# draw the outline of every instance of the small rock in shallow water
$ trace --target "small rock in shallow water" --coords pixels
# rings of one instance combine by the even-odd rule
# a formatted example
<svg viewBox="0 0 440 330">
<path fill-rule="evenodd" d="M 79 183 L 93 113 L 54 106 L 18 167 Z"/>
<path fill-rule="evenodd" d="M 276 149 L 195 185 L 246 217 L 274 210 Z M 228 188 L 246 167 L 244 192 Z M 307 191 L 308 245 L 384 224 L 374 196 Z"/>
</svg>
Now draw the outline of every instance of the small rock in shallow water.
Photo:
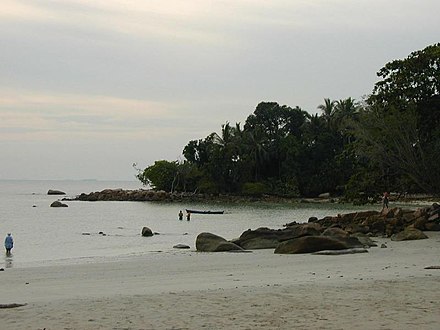
<svg viewBox="0 0 440 330">
<path fill-rule="evenodd" d="M 143 227 L 141 233 L 142 236 L 145 237 L 150 237 L 154 235 L 151 229 L 147 227 Z"/>
<path fill-rule="evenodd" d="M 9 304 L 0 304 L 0 308 L 3 309 L 9 308 L 13 308 L 25 306 L 27 305 L 27 303 L 21 304 L 15 303 L 11 303 Z"/>
<path fill-rule="evenodd" d="M 47 193 L 49 195 L 65 195 L 66 193 L 62 191 L 58 190 L 49 189 Z"/>
<path fill-rule="evenodd" d="M 59 201 L 55 201 L 49 206 L 52 207 L 68 207 L 68 205 Z"/>
<path fill-rule="evenodd" d="M 423 269 L 440 269 L 440 266 L 428 266 Z"/>
<path fill-rule="evenodd" d="M 382 243 L 380 247 L 383 248 L 387 248 L 387 245 L 383 243 L 383 245 Z"/>
</svg>

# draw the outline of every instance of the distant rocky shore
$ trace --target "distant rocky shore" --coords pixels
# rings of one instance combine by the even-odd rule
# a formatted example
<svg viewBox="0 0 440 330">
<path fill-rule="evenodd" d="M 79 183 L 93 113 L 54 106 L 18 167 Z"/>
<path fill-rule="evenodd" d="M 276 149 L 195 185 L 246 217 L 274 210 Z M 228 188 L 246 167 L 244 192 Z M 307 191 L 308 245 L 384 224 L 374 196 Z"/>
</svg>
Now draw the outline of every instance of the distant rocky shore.
<svg viewBox="0 0 440 330">
<path fill-rule="evenodd" d="M 64 198 L 63 200 L 96 201 L 162 201 L 166 202 L 181 201 L 211 201 L 234 202 L 262 201 L 275 202 L 296 202 L 300 201 L 305 202 L 334 202 L 338 199 L 330 198 L 328 194 L 324 194 L 320 197 L 316 199 L 302 199 L 284 198 L 275 196 L 265 195 L 257 197 L 247 196 L 228 195 L 218 194 L 201 194 L 182 192 L 175 192 L 171 193 L 163 191 L 158 191 L 143 189 L 134 190 L 114 189 L 103 189 L 105 190 L 88 193 L 83 193 L 73 198 Z"/>
<path fill-rule="evenodd" d="M 149 189 L 125 190 L 127 189 L 105 189 L 101 191 L 87 193 L 83 193 L 73 198 L 63 198 L 63 200 L 96 201 L 162 201 L 167 202 L 180 201 L 197 202 L 212 201 L 231 202 L 235 203 L 246 202 L 260 202 L 303 203 L 344 203 L 346 201 L 338 197 L 332 196 L 328 193 L 321 194 L 315 198 L 288 198 L 270 195 L 254 196 L 233 195 L 219 194 L 202 194 L 183 192 L 175 192 L 171 193 L 163 191 L 157 191 Z M 393 193 L 390 197 L 390 202 L 397 202 L 408 203 L 415 202 L 434 203 L 440 199 L 427 195 L 416 195 L 394 196 Z M 373 203 L 380 201 L 369 201 Z"/>
</svg>

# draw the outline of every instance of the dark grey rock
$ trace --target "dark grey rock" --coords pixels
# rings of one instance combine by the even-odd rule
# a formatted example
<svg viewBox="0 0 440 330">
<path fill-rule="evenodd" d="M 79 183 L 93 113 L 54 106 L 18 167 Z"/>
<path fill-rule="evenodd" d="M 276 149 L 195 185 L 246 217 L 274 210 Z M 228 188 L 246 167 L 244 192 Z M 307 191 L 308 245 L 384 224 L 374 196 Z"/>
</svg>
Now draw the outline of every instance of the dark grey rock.
<svg viewBox="0 0 440 330">
<path fill-rule="evenodd" d="M 150 237 L 154 235 L 151 229 L 147 227 L 143 227 L 141 233 L 142 236 L 145 237 Z"/>
<path fill-rule="evenodd" d="M 352 248 L 349 244 L 333 237 L 325 236 L 305 236 L 298 238 L 294 239 L 280 243 L 276 249 L 275 249 L 274 253 L 279 254 L 290 254 L 311 253 L 326 250 L 342 250 Z"/>
<path fill-rule="evenodd" d="M 236 250 L 243 250 L 243 248 L 233 243 L 228 241 L 222 237 L 216 235 L 211 233 L 204 232 L 198 235 L 196 239 L 196 247 L 197 251 L 204 252 L 220 252 Z"/>
<path fill-rule="evenodd" d="M 423 239 L 427 239 L 428 237 L 420 230 L 415 228 L 407 227 L 406 229 L 396 234 L 392 235 L 391 240 L 396 241 L 414 240 Z"/>
<path fill-rule="evenodd" d="M 52 207 L 68 207 L 68 205 L 63 203 L 59 201 L 55 201 L 49 206 Z"/>
<path fill-rule="evenodd" d="M 47 195 L 65 195 L 66 193 L 62 191 L 58 190 L 55 190 L 49 189 L 47 193 Z"/>
<path fill-rule="evenodd" d="M 178 249 L 190 249 L 190 246 L 183 244 L 176 244 L 178 245 L 174 245 L 173 248 Z"/>
</svg>

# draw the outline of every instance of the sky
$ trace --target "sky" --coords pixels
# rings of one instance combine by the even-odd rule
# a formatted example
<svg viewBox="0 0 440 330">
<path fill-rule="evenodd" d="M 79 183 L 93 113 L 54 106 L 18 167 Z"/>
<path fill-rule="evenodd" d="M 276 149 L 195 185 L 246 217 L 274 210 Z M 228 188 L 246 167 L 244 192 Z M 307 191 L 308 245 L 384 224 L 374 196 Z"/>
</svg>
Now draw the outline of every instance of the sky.
<svg viewBox="0 0 440 330">
<path fill-rule="evenodd" d="M 315 113 L 325 97 L 336 100 L 351 97 L 359 101 L 371 92 L 378 79 L 375 73 L 389 61 L 405 58 L 412 52 L 440 41 L 440 1 L 436 0 L 266 0 L 126 0 L 0 0 L 0 179 L 25 179 L 56 180 L 60 179 L 135 180 L 136 171 L 131 164 L 143 169 L 158 160 L 183 160 L 182 150 L 189 141 L 205 138 L 209 133 L 221 131 L 221 124 L 244 122 L 261 101 L 270 101 Z"/>
</svg>

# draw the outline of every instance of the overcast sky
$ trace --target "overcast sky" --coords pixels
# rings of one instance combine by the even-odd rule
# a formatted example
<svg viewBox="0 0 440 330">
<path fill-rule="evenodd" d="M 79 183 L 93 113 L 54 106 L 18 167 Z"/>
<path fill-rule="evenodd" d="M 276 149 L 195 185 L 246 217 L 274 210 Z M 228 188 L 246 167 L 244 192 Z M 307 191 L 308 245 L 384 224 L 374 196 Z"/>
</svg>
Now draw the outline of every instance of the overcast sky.
<svg viewBox="0 0 440 330">
<path fill-rule="evenodd" d="M 370 93 L 377 79 L 376 72 L 386 63 L 394 59 L 404 58 L 412 52 L 440 41 L 440 0 L 306 0 L 302 1 L 290 0 L 170 0 L 0 0 L 0 179 L 69 179 L 132 180 L 136 174 L 132 166 L 134 162 L 143 168 L 160 159 L 173 160 L 181 159 L 182 148 L 191 140 L 203 138 L 212 132 L 219 131 L 226 121 L 243 123 L 260 101 L 273 101 L 293 107 L 298 106 L 313 114 L 324 98 L 339 99 L 352 97 L 358 100 Z"/>
</svg>

